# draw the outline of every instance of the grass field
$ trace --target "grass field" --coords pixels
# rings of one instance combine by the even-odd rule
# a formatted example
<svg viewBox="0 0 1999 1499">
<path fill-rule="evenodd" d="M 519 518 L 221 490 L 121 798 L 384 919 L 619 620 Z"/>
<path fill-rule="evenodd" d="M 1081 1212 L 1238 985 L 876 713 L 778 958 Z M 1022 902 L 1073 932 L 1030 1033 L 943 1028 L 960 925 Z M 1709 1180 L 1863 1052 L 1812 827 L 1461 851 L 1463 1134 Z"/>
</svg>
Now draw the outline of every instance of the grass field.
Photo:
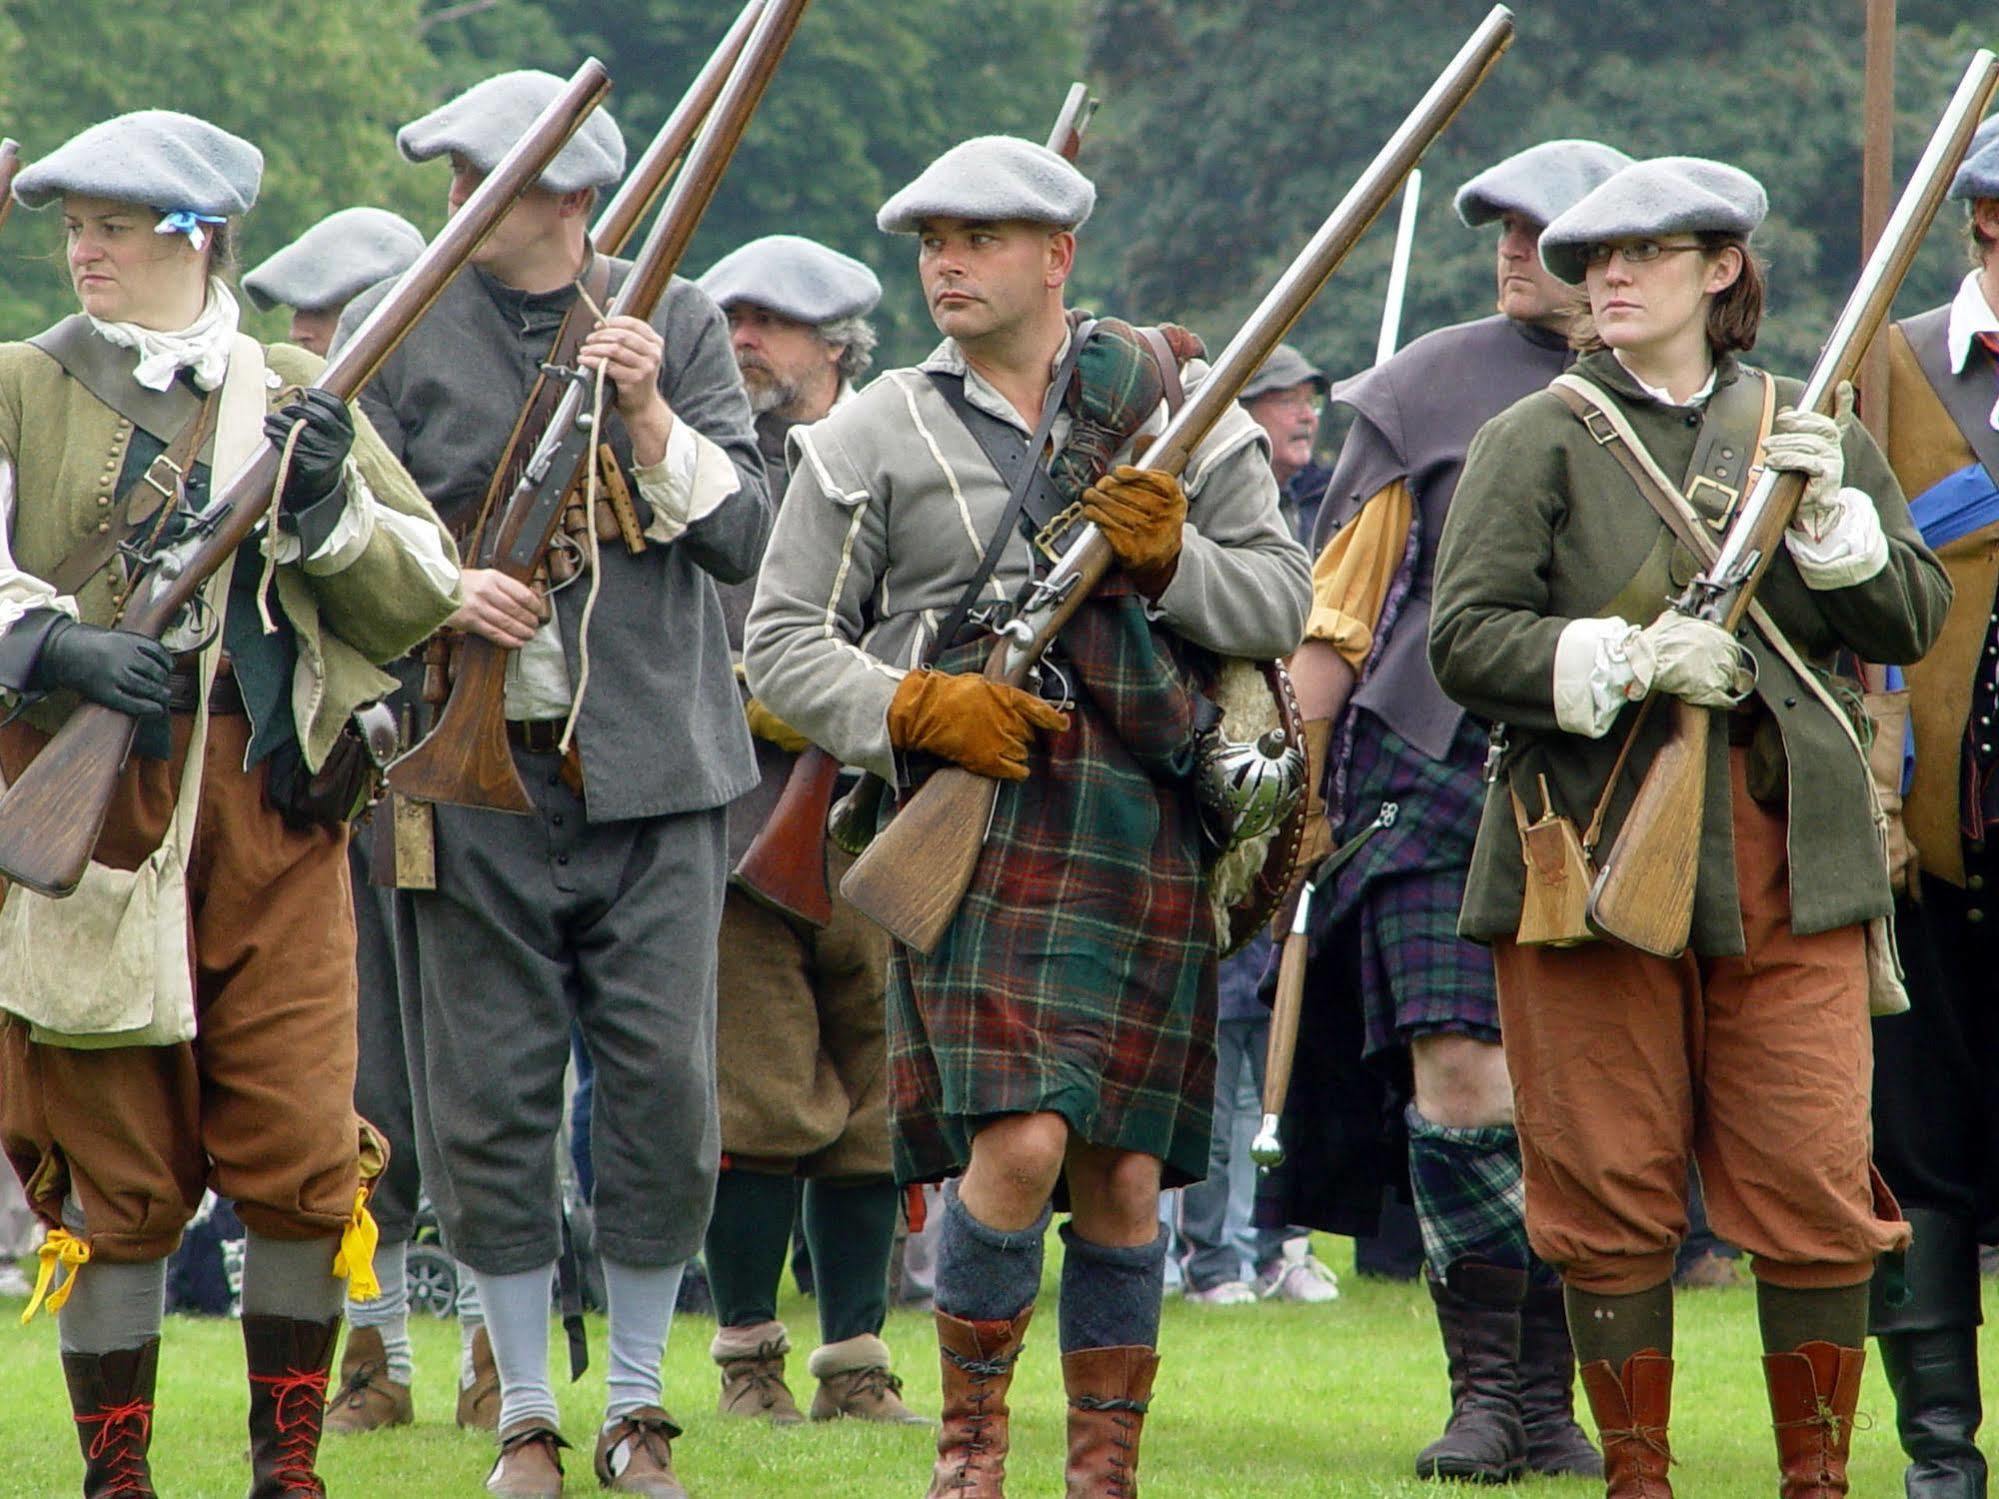
<svg viewBox="0 0 1999 1499">
<path fill-rule="evenodd" d="M 1429 1307 L 1419 1288 L 1360 1281 L 1348 1274 L 1344 1241 L 1329 1241 L 1321 1252 L 1342 1271 L 1343 1299 L 1325 1306 L 1193 1307 L 1175 1300 L 1165 1307 L 1164 1360 L 1146 1437 L 1143 1478 L 1150 1499 L 1223 1496 L 1287 1499 L 1436 1495 L 1438 1489 L 1409 1477 L 1414 1452 L 1438 1430 L 1446 1405 L 1442 1359 Z M 706 1353 L 714 1324 L 692 1317 L 677 1322 L 667 1359 L 666 1402 L 687 1427 L 675 1464 L 696 1499 L 913 1499 L 922 1492 L 930 1452 L 928 1431 L 843 1425 L 782 1431 L 720 1420 L 714 1413 L 715 1370 Z M 1736 1289 L 1696 1292 L 1681 1299 L 1675 1418 L 1676 1491 L 1689 1499 L 1774 1495 L 1774 1460 L 1756 1346 L 1753 1293 Z M 246 1486 L 240 1341 L 228 1322 L 176 1319 L 167 1330 L 154 1448 L 156 1480 L 167 1499 L 240 1499 Z M 327 1441 L 322 1470 L 336 1499 L 481 1495 L 491 1441 L 451 1425 L 456 1325 L 425 1320 L 416 1326 L 418 1423 L 414 1428 Z M 51 1329 L 43 1320 L 25 1330 L 0 1302 L 0 1497 L 22 1499 L 77 1494 L 79 1467 Z M 1014 1390 L 1015 1440 L 1009 1493 L 1023 1499 L 1060 1495 L 1063 1428 L 1051 1285 Z M 1871 1359 L 1861 1408 L 1875 1423 L 1856 1438 L 1853 1495 L 1889 1499 L 1902 1492 L 1889 1395 Z M 913 1405 L 935 1412 L 936 1362 L 928 1317 L 896 1313 L 885 1334 L 900 1361 Z M 569 1460 L 569 1494 L 596 1493 L 588 1456 L 602 1397 L 601 1366 L 561 1392 L 565 1429 L 582 1450 Z M 1509 1490 L 1525 1499 L 1601 1494 L 1588 1482 L 1539 1480 Z M 795 1296 L 782 1308 L 797 1345 L 811 1347 L 812 1305 Z M 812 1390 L 802 1351 L 792 1357 L 793 1387 L 803 1405 Z M 602 1325 L 592 1328 L 593 1355 L 602 1360 Z M 1988 1369 L 1987 1404 L 1999 1397 Z"/>
</svg>

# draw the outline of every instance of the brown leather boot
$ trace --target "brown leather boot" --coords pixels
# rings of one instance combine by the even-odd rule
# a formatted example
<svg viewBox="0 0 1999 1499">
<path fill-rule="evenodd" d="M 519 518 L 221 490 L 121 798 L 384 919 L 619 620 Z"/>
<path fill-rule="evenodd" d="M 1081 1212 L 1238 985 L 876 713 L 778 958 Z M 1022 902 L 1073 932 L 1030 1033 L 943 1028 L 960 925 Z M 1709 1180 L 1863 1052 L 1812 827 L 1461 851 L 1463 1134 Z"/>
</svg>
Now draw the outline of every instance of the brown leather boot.
<svg viewBox="0 0 1999 1499">
<path fill-rule="evenodd" d="M 1780 1465 L 1782 1499 L 1834 1499 L 1848 1494 L 1847 1465 L 1866 1352 L 1815 1339 L 1790 1352 L 1767 1354 L 1763 1359 Z"/>
<path fill-rule="evenodd" d="M 326 1489 L 315 1471 L 333 1352 L 342 1321 L 337 1316 L 323 1323 L 266 1315 L 245 1315 L 241 1321 L 250 1390 L 249 1427 L 252 1480 L 248 1499 L 324 1499 Z"/>
<path fill-rule="evenodd" d="M 137 1347 L 99 1355 L 65 1352 L 60 1355 L 85 1464 L 84 1499 L 156 1499 L 149 1468 L 148 1453 L 160 1339 L 153 1337 Z"/>
<path fill-rule="evenodd" d="M 681 1434 L 681 1429 L 660 1407 L 641 1407 L 604 1429 L 598 1437 L 593 1467 L 601 1487 L 615 1493 L 641 1495 L 648 1499 L 688 1499 L 685 1489 L 680 1485 L 672 1467 L 670 1442 Z"/>
<path fill-rule="evenodd" d="M 353 1434 L 413 1423 L 411 1388 L 389 1378 L 387 1355 L 379 1328 L 350 1326 L 340 1364 L 340 1382 L 329 1402 L 324 1424 L 328 1433 Z"/>
<path fill-rule="evenodd" d="M 1009 1440 L 1009 1414 L 1006 1397 L 1033 1308 L 1031 1304 L 1010 1320 L 962 1321 L 941 1311 L 935 1312 L 942 1372 L 942 1420 L 937 1442 L 938 1455 L 926 1499 L 1003 1499 L 1005 1459 Z"/>
<path fill-rule="evenodd" d="M 723 1416 L 767 1420 L 778 1426 L 800 1425 L 805 1420 L 784 1378 L 785 1360 L 790 1350 L 787 1330 L 780 1321 L 719 1328 L 709 1351 L 722 1372 L 717 1411 Z"/>
<path fill-rule="evenodd" d="M 1140 1438 L 1159 1361 L 1154 1348 L 1130 1346 L 1086 1350 L 1062 1355 L 1063 1378 L 1068 1397 L 1068 1453 L 1066 1469 L 1066 1499 L 1137 1499 Z"/>
<path fill-rule="evenodd" d="M 1584 1364 L 1579 1372 L 1589 1404 L 1598 1426 L 1606 1477 L 1606 1499 L 1673 1499 L 1668 1471 L 1672 1460 L 1668 1438 L 1673 1360 L 1649 1348 L 1627 1358 L 1621 1376 L 1604 1359 Z"/>
<path fill-rule="evenodd" d="M 1527 1446 L 1520 1399 L 1521 1306 L 1528 1285 L 1525 1272 L 1468 1259 L 1453 1266 L 1447 1283 L 1425 1272 L 1425 1281 L 1432 1298 L 1446 1355 L 1452 1406 L 1444 1431 L 1418 1453 L 1414 1467 L 1418 1479 L 1504 1485 L 1517 1479 L 1525 1467 Z"/>
<path fill-rule="evenodd" d="M 809 1411 L 814 1422 L 850 1418 L 886 1424 L 931 1425 L 929 1419 L 911 1410 L 901 1398 L 902 1381 L 890 1372 L 890 1351 L 880 1337 L 864 1334 L 814 1350 L 807 1367 L 819 1384 Z"/>
<path fill-rule="evenodd" d="M 471 1348 L 471 1383 L 463 1383 L 462 1376 L 456 1405 L 456 1424 L 460 1429 L 498 1431 L 501 1392 L 499 1376 L 488 1333 L 483 1323 L 475 1331 Z"/>
<path fill-rule="evenodd" d="M 555 1428 L 539 1417 L 528 1417 L 514 1423 L 508 1430 L 500 1434 L 499 1454 L 484 1484 L 488 1492 L 509 1499 L 561 1499 L 564 1473 L 558 1452 L 569 1445 Z"/>
</svg>

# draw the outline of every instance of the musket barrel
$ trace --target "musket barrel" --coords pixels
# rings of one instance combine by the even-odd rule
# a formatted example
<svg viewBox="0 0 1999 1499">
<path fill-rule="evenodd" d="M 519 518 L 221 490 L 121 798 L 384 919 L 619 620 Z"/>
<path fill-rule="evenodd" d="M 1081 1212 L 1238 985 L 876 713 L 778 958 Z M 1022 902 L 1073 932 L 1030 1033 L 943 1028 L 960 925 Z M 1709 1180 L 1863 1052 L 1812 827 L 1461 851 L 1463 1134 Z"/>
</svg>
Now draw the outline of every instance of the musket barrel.
<svg viewBox="0 0 1999 1499">
<path fill-rule="evenodd" d="M 1999 59 L 1990 49 L 1977 50 L 1932 134 L 1809 375 L 1799 401 L 1800 409 L 1830 413 L 1839 384 L 1853 378 L 1869 345 L 1874 341 L 1945 197 L 1954 172 L 1999 85 Z M 1778 471 L 1766 470 L 1759 478 L 1722 543 L 1707 582 L 1720 585 L 1739 572 L 1761 529 L 1753 520 L 1770 505 L 1783 476 Z M 1727 623 L 1738 623 L 1741 610 L 1731 605 L 1722 610 Z"/>
<path fill-rule="evenodd" d="M 618 255 L 658 195 L 675 163 L 681 158 L 717 100 L 728 77 L 738 61 L 766 0 L 748 0 L 636 165 L 631 170 L 592 228 L 592 242 L 601 253 Z"/>
</svg>

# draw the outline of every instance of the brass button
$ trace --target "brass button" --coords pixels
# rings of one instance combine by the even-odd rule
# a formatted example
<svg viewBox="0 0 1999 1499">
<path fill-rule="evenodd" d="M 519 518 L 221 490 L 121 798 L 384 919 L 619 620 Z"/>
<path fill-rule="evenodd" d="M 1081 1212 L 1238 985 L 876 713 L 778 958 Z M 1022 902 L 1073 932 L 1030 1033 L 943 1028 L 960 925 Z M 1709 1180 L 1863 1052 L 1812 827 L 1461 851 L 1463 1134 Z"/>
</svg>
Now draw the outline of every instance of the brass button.
<svg viewBox="0 0 1999 1499">
<path fill-rule="evenodd" d="M 99 495 L 97 502 L 100 507 L 108 507 L 111 498 L 107 495 Z"/>
<path fill-rule="evenodd" d="M 99 534 L 108 534 L 111 528 L 108 521 L 100 521 L 96 529 Z"/>
<path fill-rule="evenodd" d="M 1973 874 L 1967 877 L 1967 887 L 1973 891 L 1982 890 L 1985 886 L 1985 881 L 1981 875 Z"/>
<path fill-rule="evenodd" d="M 1718 477 L 1726 477 L 1729 471 L 1727 465 L 1717 465 L 1715 469 L 1715 475 Z"/>
<path fill-rule="evenodd" d="M 1721 450 L 1721 457 L 1726 460 L 1731 460 L 1735 457 L 1734 449 L 1724 446 Z"/>
<path fill-rule="evenodd" d="M 1985 914 L 1982 908 L 1971 908 L 1966 913 L 1966 920 L 1971 923 L 1981 923 L 1985 918 Z"/>
</svg>

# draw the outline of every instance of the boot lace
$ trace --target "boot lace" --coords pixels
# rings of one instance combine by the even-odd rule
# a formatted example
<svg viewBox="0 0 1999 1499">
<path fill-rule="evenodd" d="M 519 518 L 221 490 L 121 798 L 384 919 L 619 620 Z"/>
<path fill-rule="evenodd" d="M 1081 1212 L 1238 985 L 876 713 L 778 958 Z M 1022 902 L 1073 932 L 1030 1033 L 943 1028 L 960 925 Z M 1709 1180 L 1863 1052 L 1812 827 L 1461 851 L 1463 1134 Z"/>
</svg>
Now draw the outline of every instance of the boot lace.
<svg viewBox="0 0 1999 1499">
<path fill-rule="evenodd" d="M 969 1397 L 972 1408 L 963 1418 L 965 1434 L 961 1464 L 953 1479 L 953 1486 L 961 1491 L 969 1489 L 978 1475 L 978 1467 L 987 1450 L 987 1428 L 993 1417 L 986 1407 L 995 1397 L 989 1382 L 1009 1374 L 1024 1345 L 986 1360 L 967 1357 L 947 1347 L 939 1349 L 943 1356 L 972 1379 L 972 1388 Z"/>
<path fill-rule="evenodd" d="M 333 1406 L 339 1406 L 363 1394 L 373 1386 L 378 1376 L 386 1377 L 387 1364 L 364 1360 L 344 1381 L 328 1403 Z"/>
<path fill-rule="evenodd" d="M 853 1372 L 849 1395 L 850 1399 L 864 1398 L 880 1402 L 892 1397 L 900 1397 L 904 1382 L 885 1367 L 877 1366 Z"/>
<path fill-rule="evenodd" d="M 89 1462 L 106 1461 L 111 1487 L 105 1491 L 106 1499 L 124 1495 L 144 1496 L 153 1494 L 146 1465 L 145 1449 L 150 1433 L 154 1402 L 137 1400 L 74 1417 L 78 1425 L 98 1427 L 86 1455 Z"/>
<path fill-rule="evenodd" d="M 788 1393 L 782 1375 L 785 1346 L 774 1341 L 761 1344 L 752 1355 L 726 1362 L 727 1379 L 740 1382 L 752 1390 L 765 1410 L 777 1405 L 780 1391 Z"/>
<path fill-rule="evenodd" d="M 1872 1429 L 1875 1423 L 1871 1413 L 1857 1411 L 1851 1418 L 1842 1417 L 1832 1404 L 1822 1395 L 1815 1395 L 1813 1413 L 1792 1420 L 1774 1423 L 1777 1431 L 1807 1428 L 1819 1430 L 1823 1435 L 1818 1454 L 1819 1468 L 1817 1479 L 1820 1484 L 1833 1482 L 1832 1461 L 1841 1445 L 1843 1427 L 1846 1440 L 1850 1441 L 1852 1433 Z"/>
<path fill-rule="evenodd" d="M 251 1384 L 269 1387 L 273 1401 L 273 1425 L 281 1437 L 271 1476 L 281 1480 L 299 1495 L 325 1499 L 324 1485 L 314 1470 L 329 1379 L 326 1371 L 289 1371 L 280 1375 L 250 1375 Z"/>
</svg>

